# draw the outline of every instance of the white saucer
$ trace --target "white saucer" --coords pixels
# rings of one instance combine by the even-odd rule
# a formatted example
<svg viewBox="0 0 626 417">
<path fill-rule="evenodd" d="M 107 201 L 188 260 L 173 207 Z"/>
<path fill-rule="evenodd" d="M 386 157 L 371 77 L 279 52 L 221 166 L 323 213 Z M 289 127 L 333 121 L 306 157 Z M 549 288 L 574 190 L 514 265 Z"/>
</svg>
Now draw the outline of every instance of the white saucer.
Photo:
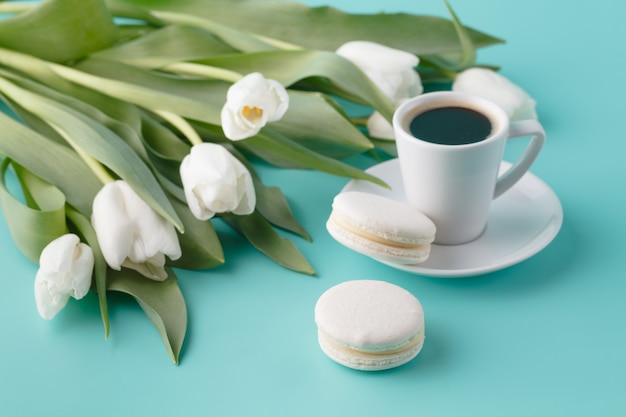
<svg viewBox="0 0 626 417">
<path fill-rule="evenodd" d="M 493 202 L 486 230 L 479 238 L 466 244 L 449 246 L 432 244 L 429 260 L 417 265 L 402 265 L 379 261 L 395 268 L 418 274 L 437 277 L 467 277 L 496 271 L 518 263 L 536 254 L 548 245 L 558 233 L 563 221 L 563 212 L 559 199 L 549 186 L 531 173 L 527 173 L 516 185 Z M 362 180 L 354 180 L 347 184 L 341 192 L 352 191 L 368 192 L 392 198 L 399 201 L 405 201 L 398 160 L 393 159 L 369 168 L 368 173 L 380 178 L 390 186 L 390 190 Z M 508 168 L 511 164 L 503 161 L 501 170 Z"/>
</svg>

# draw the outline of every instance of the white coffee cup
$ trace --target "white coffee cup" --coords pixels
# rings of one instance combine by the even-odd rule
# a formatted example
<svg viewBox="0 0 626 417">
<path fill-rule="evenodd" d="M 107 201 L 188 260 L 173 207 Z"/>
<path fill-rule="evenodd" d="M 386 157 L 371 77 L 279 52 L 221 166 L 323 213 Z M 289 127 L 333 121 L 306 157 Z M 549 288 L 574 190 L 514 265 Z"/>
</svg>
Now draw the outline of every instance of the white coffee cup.
<svg viewBox="0 0 626 417">
<path fill-rule="evenodd" d="M 498 105 L 484 98 L 462 92 L 445 91 L 422 94 L 404 103 L 395 111 L 393 122 L 400 166 L 407 202 L 431 218 L 437 228 L 435 243 L 449 245 L 466 243 L 479 237 L 486 227 L 491 202 L 513 186 L 529 169 L 545 142 L 545 133 L 540 123 L 535 120 L 528 120 L 510 123 L 507 115 Z M 485 137 L 468 144 L 451 144 L 433 143 L 436 139 L 425 140 L 414 135 L 411 130 L 411 122 L 415 123 L 413 131 L 417 131 L 422 117 L 412 122 L 416 117 L 430 110 L 451 107 L 469 109 L 486 117 L 492 126 Z M 503 174 L 498 176 L 506 141 L 514 137 L 531 136 L 528 146 L 520 158 Z M 459 121 L 447 120 L 450 126 L 461 125 Z"/>
</svg>

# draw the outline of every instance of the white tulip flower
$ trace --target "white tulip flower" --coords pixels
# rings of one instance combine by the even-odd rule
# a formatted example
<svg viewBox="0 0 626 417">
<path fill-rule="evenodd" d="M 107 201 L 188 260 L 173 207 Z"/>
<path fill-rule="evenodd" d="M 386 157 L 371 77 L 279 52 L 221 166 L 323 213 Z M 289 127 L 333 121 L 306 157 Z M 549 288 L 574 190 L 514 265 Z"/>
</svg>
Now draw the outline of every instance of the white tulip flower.
<svg viewBox="0 0 626 417">
<path fill-rule="evenodd" d="M 78 300 L 84 297 L 89 291 L 94 263 L 93 251 L 88 245 L 81 243 L 79 237 L 74 234 L 65 234 L 49 243 L 42 251 L 39 262 L 39 269 L 36 275 L 34 287 L 36 305 L 39 313 L 45 320 L 51 320 L 61 310 L 66 306 L 70 296 Z"/>
<path fill-rule="evenodd" d="M 283 117 L 288 108 L 289 102 L 289 97 L 286 90 L 279 82 L 265 78 L 261 73 L 252 73 L 243 77 L 229 88 L 226 102 L 222 109 L 221 116 L 222 128 L 226 137 L 232 140 L 241 140 L 255 135 L 269 122 L 276 121 Z"/>
<path fill-rule="evenodd" d="M 537 119 L 537 114 L 535 109 L 536 103 L 524 90 L 505 77 L 489 69 L 483 68 L 470 68 L 458 74 L 455 79 L 452 88 L 453 91 L 458 91 L 465 92 L 481 96 L 490 100 L 499 105 L 504 109 L 511 121 L 515 121 L 531 119 Z"/>
<path fill-rule="evenodd" d="M 362 70 L 365 74 L 384 94 L 393 104 L 397 107 L 405 101 L 422 93 L 423 89 L 422 81 L 416 69 L 419 59 L 416 55 L 397 49 L 369 41 L 353 41 L 343 44 L 335 53 L 349 60 Z M 371 136 L 383 139 L 394 139 L 393 126 L 376 110 L 369 118 L 367 122 L 368 131 Z"/>
<path fill-rule="evenodd" d="M 352 62 L 364 72 L 368 77 L 385 95 L 396 106 L 407 99 L 421 94 L 423 90 L 421 79 L 415 68 L 419 63 L 419 59 L 416 55 L 397 49 L 369 41 L 350 41 L 337 48 L 336 53 Z"/>
<path fill-rule="evenodd" d="M 202 143 L 193 146 L 190 153 L 183 160 L 180 167 L 180 173 L 188 206 L 195 217 L 201 220 L 208 220 L 217 213 L 230 212 L 240 215 L 250 214 L 255 210 L 256 197 L 252 178 L 247 168 L 224 147 L 213 143 Z"/>
<path fill-rule="evenodd" d="M 96 232 L 103 255 L 108 265 L 115 270 L 119 270 L 123 267 L 134 269 L 146 277 L 158 281 L 163 281 L 168 277 L 164 267 L 166 254 L 172 261 L 181 257 L 181 249 L 176 232 L 172 224 L 153 210 L 148 204 L 144 202 L 126 182 L 119 180 L 106 184 L 98 193 L 94 199 L 91 221 Z"/>
</svg>

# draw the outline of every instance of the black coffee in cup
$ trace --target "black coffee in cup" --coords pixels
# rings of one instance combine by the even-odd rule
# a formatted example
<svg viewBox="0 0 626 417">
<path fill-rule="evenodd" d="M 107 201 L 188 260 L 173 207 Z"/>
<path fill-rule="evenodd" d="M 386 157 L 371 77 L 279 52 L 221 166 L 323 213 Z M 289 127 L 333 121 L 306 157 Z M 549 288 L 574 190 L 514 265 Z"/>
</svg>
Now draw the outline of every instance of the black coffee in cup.
<svg viewBox="0 0 626 417">
<path fill-rule="evenodd" d="M 481 113 L 467 107 L 455 106 L 447 106 L 429 109 L 415 116 L 411 121 L 409 125 L 409 130 L 413 136 L 427 142 L 446 145 L 461 145 L 479 142 L 490 136 L 492 129 L 492 124 L 488 117 Z"/>
</svg>

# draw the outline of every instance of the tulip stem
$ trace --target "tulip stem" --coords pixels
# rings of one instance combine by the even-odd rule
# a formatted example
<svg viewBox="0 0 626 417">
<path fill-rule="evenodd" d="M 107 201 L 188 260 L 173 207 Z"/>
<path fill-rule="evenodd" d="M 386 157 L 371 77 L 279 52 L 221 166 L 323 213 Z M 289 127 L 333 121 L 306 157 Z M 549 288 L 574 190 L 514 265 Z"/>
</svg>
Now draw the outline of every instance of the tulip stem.
<svg viewBox="0 0 626 417">
<path fill-rule="evenodd" d="M 51 125 L 70 145 L 77 153 L 85 163 L 100 181 L 104 184 L 110 183 L 115 181 L 115 179 L 105 168 L 100 162 L 87 153 L 72 140 L 70 136 L 66 134 L 63 130 L 59 128 L 54 125 Z"/>
<path fill-rule="evenodd" d="M 172 63 L 160 68 L 162 70 L 175 73 L 182 75 L 198 76 L 206 78 L 218 79 L 231 82 L 237 82 L 243 77 L 240 73 L 226 69 L 207 65 L 182 62 Z"/>
<path fill-rule="evenodd" d="M 152 111 L 161 117 L 177 129 L 187 138 L 192 145 L 196 145 L 201 144 L 204 142 L 193 127 L 182 117 L 176 114 L 167 111 L 159 110 L 154 110 Z"/>
<path fill-rule="evenodd" d="M 304 50 L 304 48 L 298 45 L 294 44 L 274 38 L 267 37 L 262 35 L 255 34 L 256 37 L 262 41 L 283 50 L 292 50 L 290 51 Z"/>
<path fill-rule="evenodd" d="M 104 185 L 105 184 L 116 181 L 114 177 L 106 170 L 102 164 L 81 149 L 79 148 L 75 148 L 76 151 L 86 164 Z"/>
</svg>

